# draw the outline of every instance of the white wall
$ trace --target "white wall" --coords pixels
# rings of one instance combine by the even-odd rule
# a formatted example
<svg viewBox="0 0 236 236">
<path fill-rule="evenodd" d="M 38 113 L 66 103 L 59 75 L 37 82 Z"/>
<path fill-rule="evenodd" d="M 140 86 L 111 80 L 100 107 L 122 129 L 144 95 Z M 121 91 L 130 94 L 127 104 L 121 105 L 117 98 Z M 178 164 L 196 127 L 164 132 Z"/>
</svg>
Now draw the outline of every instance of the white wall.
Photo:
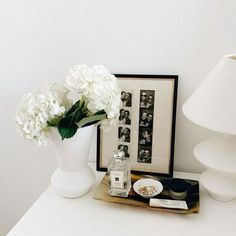
<svg viewBox="0 0 236 236">
<path fill-rule="evenodd" d="M 202 171 L 202 166 L 195 161 L 192 152 L 192 146 L 212 133 L 196 126 L 184 118 L 181 112 L 181 105 L 222 56 L 227 53 L 235 52 L 236 32 L 236 2 L 232 0 L 150 0 L 143 1 L 133 0 L 121 0 L 117 1 L 105 0 L 94 1 L 90 0 L 59 0 L 55 1 L 43 0 L 0 0 L 0 65 L 1 91 L 0 96 L 1 114 L 0 131 L 1 129 L 0 170 L 0 235 L 4 235 L 15 223 L 45 188 L 49 183 L 50 175 L 56 167 L 56 162 L 52 147 L 37 148 L 20 138 L 15 130 L 14 121 L 14 113 L 16 105 L 23 93 L 44 82 L 62 80 L 69 66 L 79 63 L 96 64 L 105 64 L 113 73 L 175 74 L 179 74 L 179 86 L 175 165 L 176 170 L 189 171 Z"/>
</svg>

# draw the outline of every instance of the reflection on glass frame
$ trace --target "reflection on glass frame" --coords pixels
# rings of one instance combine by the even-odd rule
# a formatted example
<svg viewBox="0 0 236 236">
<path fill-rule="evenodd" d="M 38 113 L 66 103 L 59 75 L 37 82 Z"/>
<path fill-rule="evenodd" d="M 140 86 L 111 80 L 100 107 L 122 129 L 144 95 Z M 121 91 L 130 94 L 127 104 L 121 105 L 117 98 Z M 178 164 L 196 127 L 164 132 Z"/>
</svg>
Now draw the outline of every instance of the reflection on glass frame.
<svg viewBox="0 0 236 236">
<path fill-rule="evenodd" d="M 126 157 L 131 158 L 131 168 L 133 173 L 158 175 L 161 176 L 173 176 L 174 149 L 175 127 L 176 108 L 177 96 L 178 76 L 174 75 L 129 75 L 117 74 L 118 82 L 121 88 L 121 97 L 122 105 L 119 118 L 118 125 L 109 132 L 105 132 L 98 127 L 97 138 L 97 171 L 106 171 L 109 162 L 112 156 L 113 151 L 117 149 L 124 151 Z"/>
</svg>

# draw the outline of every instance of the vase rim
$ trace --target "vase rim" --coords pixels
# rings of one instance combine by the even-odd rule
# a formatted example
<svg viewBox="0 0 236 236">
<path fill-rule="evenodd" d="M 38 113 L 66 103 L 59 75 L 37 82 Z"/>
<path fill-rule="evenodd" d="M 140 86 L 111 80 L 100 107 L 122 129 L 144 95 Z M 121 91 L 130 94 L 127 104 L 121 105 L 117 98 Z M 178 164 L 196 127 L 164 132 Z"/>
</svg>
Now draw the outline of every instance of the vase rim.
<svg viewBox="0 0 236 236">
<path fill-rule="evenodd" d="M 70 140 L 74 138 L 78 133 L 80 130 L 83 131 L 81 130 L 85 131 L 85 129 L 92 129 L 97 125 L 95 124 L 87 126 L 86 127 L 78 128 L 76 132 L 73 137 L 69 138 L 70 139 L 61 140 L 61 138 L 59 133 L 56 127 L 50 127 L 51 130 L 48 133 L 48 137 L 52 142 L 53 140 L 53 142 L 59 138 L 60 138 L 60 140 L 63 144 L 64 143 L 68 140 Z"/>
</svg>

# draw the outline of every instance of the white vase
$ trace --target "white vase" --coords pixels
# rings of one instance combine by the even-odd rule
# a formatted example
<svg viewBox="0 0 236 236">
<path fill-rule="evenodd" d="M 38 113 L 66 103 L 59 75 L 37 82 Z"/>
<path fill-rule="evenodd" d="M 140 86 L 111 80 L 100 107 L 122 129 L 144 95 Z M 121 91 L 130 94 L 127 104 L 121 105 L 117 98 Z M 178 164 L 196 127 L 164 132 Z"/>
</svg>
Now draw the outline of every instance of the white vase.
<svg viewBox="0 0 236 236">
<path fill-rule="evenodd" d="M 54 173 L 51 178 L 51 183 L 54 188 L 57 192 L 60 195 L 67 198 L 76 198 L 81 196 L 88 192 L 92 186 L 95 180 L 95 176 L 92 170 L 88 165 L 88 159 L 90 147 L 92 136 L 95 126 L 93 125 L 87 127 L 78 129 L 76 134 L 70 139 L 66 139 L 62 141 L 58 132 L 55 128 L 52 133 L 52 137 L 53 143 L 55 148 L 58 161 L 58 169 Z"/>
</svg>

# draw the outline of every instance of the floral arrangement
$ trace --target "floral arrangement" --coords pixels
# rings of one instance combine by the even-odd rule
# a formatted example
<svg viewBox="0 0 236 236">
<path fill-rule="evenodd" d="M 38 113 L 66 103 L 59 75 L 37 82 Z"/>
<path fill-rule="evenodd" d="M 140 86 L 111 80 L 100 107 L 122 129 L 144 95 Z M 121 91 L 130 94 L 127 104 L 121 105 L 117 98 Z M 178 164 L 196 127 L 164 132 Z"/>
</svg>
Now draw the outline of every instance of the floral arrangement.
<svg viewBox="0 0 236 236">
<path fill-rule="evenodd" d="M 90 67 L 86 65 L 76 65 L 70 69 L 68 74 L 64 83 L 60 84 L 56 83 L 48 85 L 45 85 L 25 95 L 22 99 L 17 108 L 16 121 L 17 129 L 22 136 L 38 145 L 46 145 L 52 127 L 57 128 L 62 140 L 70 138 L 74 136 L 79 128 L 85 127 L 94 124 L 99 123 L 104 129 L 115 125 L 118 119 L 121 100 L 120 97 L 120 91 L 116 77 L 109 72 L 104 66 L 100 65 Z M 77 97 L 77 101 L 73 103 L 69 97 L 70 93 L 75 93 Z"/>
</svg>

